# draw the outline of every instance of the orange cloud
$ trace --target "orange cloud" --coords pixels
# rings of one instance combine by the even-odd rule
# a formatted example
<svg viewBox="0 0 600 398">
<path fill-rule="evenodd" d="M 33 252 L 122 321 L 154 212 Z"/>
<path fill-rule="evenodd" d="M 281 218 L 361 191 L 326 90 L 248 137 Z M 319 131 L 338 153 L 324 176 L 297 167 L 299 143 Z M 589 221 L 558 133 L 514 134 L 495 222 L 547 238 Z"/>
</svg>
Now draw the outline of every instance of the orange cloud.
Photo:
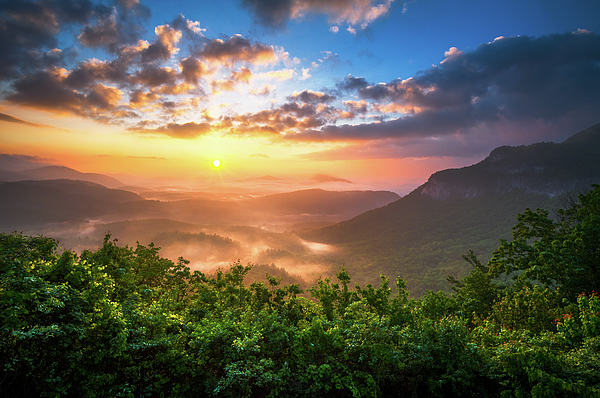
<svg viewBox="0 0 600 398">
<path fill-rule="evenodd" d="M 142 109 L 150 107 L 156 107 L 155 102 L 162 98 L 154 92 L 150 92 L 146 93 L 139 91 L 134 91 L 129 95 L 130 99 L 129 102 L 129 106 L 134 109 Z"/>
<path fill-rule="evenodd" d="M 251 44 L 249 40 L 244 38 L 239 34 L 231 37 L 225 41 L 220 39 L 215 39 L 208 42 L 199 54 L 205 59 L 214 63 L 225 64 L 230 66 L 237 62 L 245 62 L 255 64 L 267 64 L 275 62 L 278 60 L 273 47 L 259 43 Z"/>
<path fill-rule="evenodd" d="M 185 139 L 195 138 L 210 133 L 212 129 L 211 125 L 207 123 L 188 122 L 183 124 L 171 123 L 164 126 L 152 129 L 153 128 L 145 128 L 147 123 L 140 123 L 136 126 L 128 129 L 131 131 L 143 134 L 157 134 L 166 135 L 175 138 L 187 138 Z"/>
<path fill-rule="evenodd" d="M 271 92 L 274 88 L 274 87 L 268 84 L 263 84 L 260 88 L 256 88 L 249 91 L 251 95 L 260 96 L 266 96 L 271 93 Z"/>
<path fill-rule="evenodd" d="M 372 109 L 377 112 L 382 113 L 395 113 L 412 114 L 417 113 L 422 111 L 422 109 L 409 104 L 390 103 L 388 104 L 372 104 Z"/>
<path fill-rule="evenodd" d="M 230 75 L 227 79 L 223 80 L 215 80 L 211 82 L 212 89 L 214 95 L 220 92 L 229 91 L 234 91 L 236 85 L 241 83 L 248 84 L 252 76 L 252 72 L 246 67 L 242 67 L 240 72 L 232 71 Z"/>
<path fill-rule="evenodd" d="M 210 69 L 205 63 L 194 57 L 191 56 L 181 61 L 179 65 L 181 73 L 186 82 L 196 84 L 198 84 L 199 79 L 211 73 Z"/>
<path fill-rule="evenodd" d="M 157 40 L 142 51 L 142 61 L 149 62 L 160 60 L 169 60 L 173 55 L 179 51 L 179 50 L 176 46 L 182 36 L 181 31 L 172 28 L 167 24 L 155 27 L 155 32 L 158 37 Z"/>
</svg>

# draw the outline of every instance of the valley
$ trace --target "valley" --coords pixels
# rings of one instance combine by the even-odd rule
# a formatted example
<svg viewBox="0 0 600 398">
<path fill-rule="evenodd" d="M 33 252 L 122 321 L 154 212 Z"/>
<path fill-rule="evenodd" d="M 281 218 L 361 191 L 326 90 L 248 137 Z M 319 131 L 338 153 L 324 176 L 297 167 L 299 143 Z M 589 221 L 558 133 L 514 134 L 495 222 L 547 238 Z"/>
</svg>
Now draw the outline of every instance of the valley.
<svg viewBox="0 0 600 398">
<path fill-rule="evenodd" d="M 468 167 L 438 171 L 427 182 L 403 197 L 388 191 L 330 191 L 314 188 L 285 193 L 245 195 L 228 200 L 226 195 L 202 191 L 136 187 L 130 186 L 114 187 L 114 181 L 97 175 L 81 173 L 66 168 L 46 167 L 38 171 L 12 172 L 10 180 L 0 184 L 0 232 L 18 231 L 57 238 L 63 247 L 79 251 L 100 248 L 107 233 L 121 245 L 151 244 L 160 247 L 162 255 L 174 261 L 181 256 L 189 260 L 192 269 L 210 272 L 236 261 L 277 268 L 310 284 L 319 278 L 332 276 L 342 267 L 346 268 L 359 283 L 377 283 L 380 273 L 404 278 L 411 294 L 419 296 L 428 290 L 449 290 L 446 276 L 460 278 L 468 272 L 468 265 L 461 256 L 472 249 L 485 263 L 498 245 L 500 239 L 509 239 L 517 216 L 528 208 L 559 209 L 600 180 L 600 126 L 596 125 L 573 136 L 562 143 L 542 143 L 526 146 L 497 148 L 483 161 Z M 105 186 L 91 180 L 112 182 Z M 73 175 L 84 180 L 72 180 Z"/>
</svg>

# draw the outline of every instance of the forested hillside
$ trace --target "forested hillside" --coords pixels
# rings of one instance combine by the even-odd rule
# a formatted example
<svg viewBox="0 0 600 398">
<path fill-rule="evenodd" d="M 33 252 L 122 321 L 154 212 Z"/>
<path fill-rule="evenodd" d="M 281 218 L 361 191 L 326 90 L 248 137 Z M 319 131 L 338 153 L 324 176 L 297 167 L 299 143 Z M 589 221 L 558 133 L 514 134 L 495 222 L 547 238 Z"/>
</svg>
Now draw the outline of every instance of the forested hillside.
<svg viewBox="0 0 600 398">
<path fill-rule="evenodd" d="M 461 280 L 449 278 L 456 294 L 429 292 L 420 299 L 410 299 L 404 280 L 397 278 L 393 292 L 385 275 L 376 286 L 352 284 L 351 276 L 345 269 L 337 273 L 337 280 L 323 279 L 303 293 L 297 283 L 282 285 L 279 277 L 266 275 L 265 282 L 244 283 L 253 266 L 236 263 L 211 275 L 190 271 L 184 258 L 175 262 L 162 258 L 154 245 L 121 246 L 108 235 L 100 249 L 79 254 L 68 250 L 58 251 L 56 241 L 49 238 L 0 233 L 0 395 L 4 397 L 72 396 L 173 397 L 210 396 L 249 397 L 429 397 L 481 396 L 490 397 L 600 397 L 600 229 L 600 186 L 596 185 L 553 219 L 543 210 L 520 213 L 510 241 L 504 239 L 484 264 L 471 251 L 464 256 L 472 271 Z"/>
<path fill-rule="evenodd" d="M 471 248 L 486 261 L 500 239 L 509 237 L 517 214 L 528 209 L 544 208 L 552 214 L 580 193 L 589 190 L 591 185 L 600 182 L 600 124 L 572 136 L 563 143 L 540 143 L 527 146 L 496 148 L 484 161 L 465 168 L 444 170 L 433 174 L 427 182 L 406 196 L 384 207 L 372 210 L 347 221 L 320 229 L 299 233 L 304 239 L 335 245 L 341 249 L 339 261 L 358 279 L 364 282 L 373 282 L 380 272 L 393 275 L 399 274 L 407 280 L 409 290 L 418 296 L 427 289 L 443 289 L 446 275 L 464 276 L 468 270 L 461 256 Z"/>
</svg>

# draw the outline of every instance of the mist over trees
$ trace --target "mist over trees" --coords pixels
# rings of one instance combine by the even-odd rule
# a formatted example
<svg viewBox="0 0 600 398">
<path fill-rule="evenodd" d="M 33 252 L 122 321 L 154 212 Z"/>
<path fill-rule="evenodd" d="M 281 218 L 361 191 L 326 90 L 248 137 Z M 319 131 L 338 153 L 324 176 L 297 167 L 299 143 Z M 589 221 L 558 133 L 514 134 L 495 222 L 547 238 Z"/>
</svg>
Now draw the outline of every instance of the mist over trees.
<svg viewBox="0 0 600 398">
<path fill-rule="evenodd" d="M 462 279 L 449 278 L 455 294 L 427 291 L 421 298 L 411 298 L 401 276 L 392 282 L 383 274 L 378 286 L 353 284 L 351 275 L 344 269 L 304 290 L 297 283 L 283 284 L 279 276 L 266 275 L 265 281 L 244 283 L 254 266 L 236 262 L 212 275 L 191 271 L 185 258 L 173 261 L 161 257 L 159 248 L 153 245 L 122 246 L 108 235 L 100 249 L 79 254 L 60 249 L 53 238 L 0 233 L 0 358 L 2 362 L 0 394 L 7 397 L 60 396 L 187 397 L 191 396 L 286 397 L 338 396 L 343 397 L 434 396 L 563 397 L 600 396 L 600 297 L 598 290 L 600 258 L 600 186 L 596 185 L 553 219 L 546 210 L 528 210 L 518 216 L 512 239 L 503 240 L 485 264 L 471 251 L 464 254 L 472 271 Z"/>
</svg>

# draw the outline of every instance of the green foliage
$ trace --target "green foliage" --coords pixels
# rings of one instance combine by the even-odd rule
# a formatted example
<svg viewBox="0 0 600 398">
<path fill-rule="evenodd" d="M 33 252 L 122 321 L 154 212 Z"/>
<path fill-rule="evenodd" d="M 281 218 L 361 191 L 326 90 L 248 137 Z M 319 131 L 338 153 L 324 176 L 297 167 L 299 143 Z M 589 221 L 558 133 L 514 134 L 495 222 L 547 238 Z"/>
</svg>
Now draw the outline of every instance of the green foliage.
<svg viewBox="0 0 600 398">
<path fill-rule="evenodd" d="M 246 281 L 254 266 L 236 262 L 212 275 L 191 271 L 183 257 L 175 263 L 161 257 L 155 245 L 120 246 L 107 235 L 101 248 L 78 255 L 70 251 L 57 252 L 57 243 L 49 238 L 0 233 L 0 397 L 66 396 L 97 397 L 179 397 L 202 396 L 247 397 L 422 397 L 488 396 L 493 397 L 600 397 L 600 296 L 593 291 L 598 257 L 598 209 L 600 187 L 596 187 L 553 222 L 545 212 L 527 212 L 520 217 L 512 242 L 503 241 L 491 261 L 484 266 L 472 251 L 464 256 L 473 269 L 461 281 L 450 278 L 456 294 L 428 291 L 419 299 L 410 298 L 405 280 L 397 277 L 394 289 L 383 274 L 379 286 L 354 284 L 345 268 L 336 274 L 337 280 L 321 279 L 308 291 L 313 300 L 303 297 L 299 284 L 282 284 L 283 273 L 274 268 L 262 268 L 277 273 L 253 282 Z M 517 278 L 507 285 L 494 278 L 509 273 Z"/>
<path fill-rule="evenodd" d="M 593 185 L 593 190 L 579 196 L 580 202 L 568 209 L 559 211 L 559 221 L 553 221 L 548 216 L 548 211 L 538 209 L 535 213 L 528 209 L 518 216 L 518 223 L 513 231 L 513 241 L 502 240 L 500 246 L 493 254 L 490 264 L 490 273 L 495 276 L 514 274 L 515 284 L 528 285 L 538 282 L 548 287 L 560 288 L 564 297 L 574 300 L 579 293 L 599 290 L 600 286 L 600 185 Z"/>
</svg>

